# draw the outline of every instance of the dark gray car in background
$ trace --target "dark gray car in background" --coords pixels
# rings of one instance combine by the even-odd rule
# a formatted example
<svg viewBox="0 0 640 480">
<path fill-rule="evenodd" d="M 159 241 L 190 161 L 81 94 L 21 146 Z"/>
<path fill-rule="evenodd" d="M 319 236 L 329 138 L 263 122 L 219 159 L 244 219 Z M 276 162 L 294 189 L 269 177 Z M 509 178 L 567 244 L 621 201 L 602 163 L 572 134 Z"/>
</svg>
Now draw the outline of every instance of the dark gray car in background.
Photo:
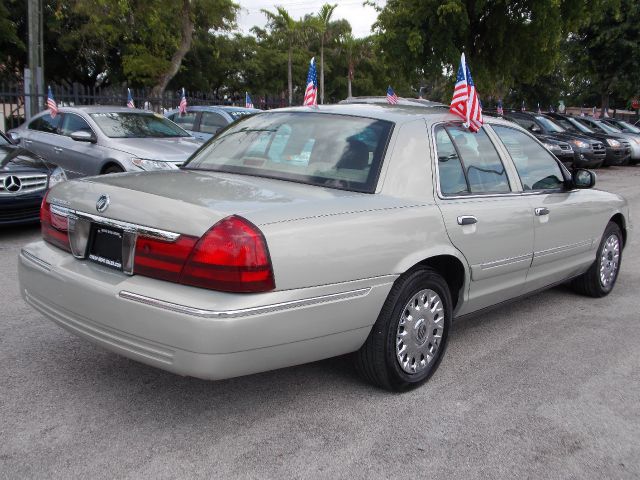
<svg viewBox="0 0 640 480">
<path fill-rule="evenodd" d="M 64 169 L 69 177 L 76 177 L 128 171 L 159 170 L 175 169 L 187 160 L 199 147 L 202 143 L 176 124 L 160 115 L 151 112 L 123 107 L 93 106 L 62 107 L 54 118 L 48 111 L 42 112 L 21 126 L 8 132 L 14 141 L 42 156 L 51 160 Z"/>
</svg>

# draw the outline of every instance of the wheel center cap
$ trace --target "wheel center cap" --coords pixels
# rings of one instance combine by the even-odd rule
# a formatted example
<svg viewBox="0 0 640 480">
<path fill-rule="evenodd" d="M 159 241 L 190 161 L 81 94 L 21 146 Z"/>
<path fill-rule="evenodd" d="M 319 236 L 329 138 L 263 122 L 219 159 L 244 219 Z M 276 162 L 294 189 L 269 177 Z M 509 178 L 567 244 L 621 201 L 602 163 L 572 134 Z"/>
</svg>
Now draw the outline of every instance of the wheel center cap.
<svg viewBox="0 0 640 480">
<path fill-rule="evenodd" d="M 426 323 L 424 319 L 420 319 L 415 325 L 414 332 L 414 336 L 415 340 L 418 345 L 422 345 L 426 342 L 427 338 L 427 327 Z"/>
</svg>

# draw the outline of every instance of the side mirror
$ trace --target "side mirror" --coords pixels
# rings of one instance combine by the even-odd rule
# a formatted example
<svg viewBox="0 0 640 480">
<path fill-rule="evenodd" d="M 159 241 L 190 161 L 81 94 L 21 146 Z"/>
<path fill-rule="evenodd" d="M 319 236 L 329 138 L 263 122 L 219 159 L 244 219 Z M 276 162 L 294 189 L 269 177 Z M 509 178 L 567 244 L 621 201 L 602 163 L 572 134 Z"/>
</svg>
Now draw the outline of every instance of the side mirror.
<svg viewBox="0 0 640 480">
<path fill-rule="evenodd" d="M 15 144 L 18 144 L 20 141 L 20 136 L 17 132 L 11 131 L 13 132 L 9 132 L 8 135 L 9 139 Z"/>
<path fill-rule="evenodd" d="M 596 174 L 590 170 L 578 168 L 572 172 L 572 181 L 574 188 L 582 189 L 586 189 L 591 188 L 595 186 L 596 180 Z"/>
<path fill-rule="evenodd" d="M 70 137 L 75 141 L 84 142 L 95 143 L 96 139 L 94 135 L 90 132 L 84 131 L 78 131 L 71 133 Z"/>
</svg>

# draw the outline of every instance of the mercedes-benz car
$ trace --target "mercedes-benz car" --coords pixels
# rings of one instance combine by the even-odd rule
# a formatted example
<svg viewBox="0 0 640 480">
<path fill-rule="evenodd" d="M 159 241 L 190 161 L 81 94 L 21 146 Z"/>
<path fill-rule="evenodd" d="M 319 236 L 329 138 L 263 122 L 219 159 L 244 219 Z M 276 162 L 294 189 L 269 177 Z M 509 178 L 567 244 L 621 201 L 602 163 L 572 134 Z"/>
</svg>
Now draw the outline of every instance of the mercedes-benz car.
<svg viewBox="0 0 640 480">
<path fill-rule="evenodd" d="M 0 132 L 0 226 L 35 223 L 39 221 L 41 203 L 47 189 L 66 179 L 65 172 L 56 165 L 46 160 L 30 151 L 13 144 L 5 135 Z"/>
<path fill-rule="evenodd" d="M 582 169 L 568 170 L 532 135 L 510 122 L 489 117 L 479 133 L 470 133 L 457 117 L 440 108 L 353 104 L 283 109 L 252 116 L 235 123 L 208 142 L 180 170 L 95 177 L 62 183 L 51 189 L 41 209 L 43 239 L 22 247 L 19 259 L 20 290 L 27 303 L 67 330 L 120 354 L 175 373 L 207 379 L 220 379 L 275 369 L 350 353 L 357 369 L 372 383 L 391 390 L 405 390 L 426 381 L 435 372 L 445 353 L 453 321 L 566 281 L 583 294 L 599 298 L 611 292 L 618 277 L 628 230 L 628 206 L 622 196 L 593 189 L 595 173 Z M 540 316 L 550 307 L 540 304 Z"/>
<path fill-rule="evenodd" d="M 189 158 L 202 143 L 176 124 L 158 114 L 151 112 L 123 107 L 94 106 L 62 107 L 54 118 L 47 109 L 19 127 L 8 132 L 14 141 L 44 157 L 50 159 L 63 168 L 70 178 L 131 171 L 166 170 L 175 169 Z"/>
</svg>

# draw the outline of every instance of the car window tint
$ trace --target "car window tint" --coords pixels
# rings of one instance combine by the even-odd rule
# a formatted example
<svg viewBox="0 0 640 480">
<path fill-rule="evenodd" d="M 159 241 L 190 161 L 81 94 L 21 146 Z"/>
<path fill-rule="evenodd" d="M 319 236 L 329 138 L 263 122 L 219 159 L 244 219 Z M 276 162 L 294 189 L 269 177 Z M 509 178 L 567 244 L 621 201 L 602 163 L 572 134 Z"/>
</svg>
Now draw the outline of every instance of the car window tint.
<svg viewBox="0 0 640 480">
<path fill-rule="evenodd" d="M 562 188 L 564 183 L 562 172 L 555 158 L 542 146 L 529 136 L 522 132 L 508 127 L 494 125 L 493 128 L 507 149 L 513 160 L 523 185 L 523 190 L 553 190 Z"/>
<path fill-rule="evenodd" d="M 440 191 L 444 196 L 469 193 L 469 190 L 460 159 L 449 135 L 443 127 L 438 127 L 435 132 L 440 187 Z"/>
<path fill-rule="evenodd" d="M 511 191 L 506 171 L 497 151 L 484 130 L 473 133 L 460 125 L 459 127 L 448 127 L 447 130 L 452 138 L 462 162 L 471 193 L 503 193 Z"/>
<path fill-rule="evenodd" d="M 58 129 L 60 122 L 61 116 L 56 114 L 56 118 L 52 118 L 50 114 L 46 114 L 33 120 L 29 125 L 28 129 L 35 130 L 50 133 L 58 133 Z"/>
<path fill-rule="evenodd" d="M 532 120 L 525 118 L 517 117 L 508 118 L 508 119 L 516 123 L 522 127 L 529 130 L 533 127 L 535 126 L 535 122 Z"/>
<path fill-rule="evenodd" d="M 175 114 L 168 117 L 171 120 L 186 130 L 193 130 L 195 122 L 196 122 L 197 112 L 188 112 L 184 114 Z"/>
<path fill-rule="evenodd" d="M 201 132 L 206 133 L 214 134 L 221 128 L 228 124 L 227 120 L 220 115 L 216 113 L 212 112 L 203 112 L 201 121 L 200 130 Z"/>
<path fill-rule="evenodd" d="M 59 132 L 63 135 L 69 136 L 73 133 L 79 131 L 85 131 L 89 133 L 93 133 L 91 128 L 87 122 L 83 118 L 78 115 L 70 113 L 63 114 L 61 132 Z"/>
</svg>

